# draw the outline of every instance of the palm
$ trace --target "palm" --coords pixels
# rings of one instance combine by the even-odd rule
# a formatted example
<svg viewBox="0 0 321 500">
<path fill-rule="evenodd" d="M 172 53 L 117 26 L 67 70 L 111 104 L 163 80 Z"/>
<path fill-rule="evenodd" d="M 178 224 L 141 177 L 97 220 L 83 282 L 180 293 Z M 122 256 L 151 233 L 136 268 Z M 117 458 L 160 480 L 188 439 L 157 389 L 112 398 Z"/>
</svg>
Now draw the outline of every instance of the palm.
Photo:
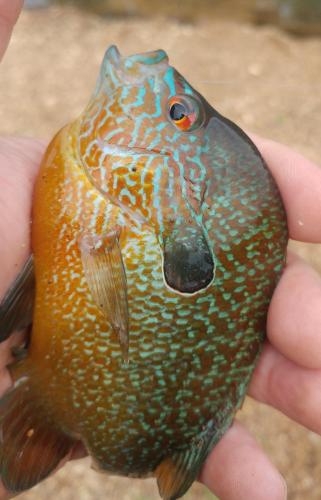
<svg viewBox="0 0 321 500">
<path fill-rule="evenodd" d="M 0 208 L 2 215 L 0 219 L 0 231 L 2 244 L 0 250 L 0 262 L 2 263 L 0 289 L 0 296 L 4 293 L 29 253 L 30 237 L 30 225 L 33 187 L 38 168 L 45 145 L 40 141 L 24 138 L 0 138 Z"/>
<path fill-rule="evenodd" d="M 0 249 L 1 274 L 0 287 L 0 298 L 3 296 L 22 266 L 30 251 L 30 222 L 33 186 L 38 167 L 44 147 L 41 141 L 19 138 L 0 138 L 0 210 L 2 214 L 0 221 L 1 244 Z M 10 358 L 11 346 L 21 341 L 21 334 L 16 334 L 0 345 L 0 370 L 3 375 L 0 379 L 0 396 L 10 386 L 10 379 L 6 367 Z"/>
</svg>

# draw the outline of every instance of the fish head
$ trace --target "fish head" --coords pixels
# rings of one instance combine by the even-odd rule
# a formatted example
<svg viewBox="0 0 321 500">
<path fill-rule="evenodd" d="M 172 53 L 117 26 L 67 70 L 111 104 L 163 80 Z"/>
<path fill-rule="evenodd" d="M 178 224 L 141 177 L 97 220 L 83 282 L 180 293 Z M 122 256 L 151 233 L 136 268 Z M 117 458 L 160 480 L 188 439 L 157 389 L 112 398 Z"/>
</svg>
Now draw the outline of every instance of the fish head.
<svg viewBox="0 0 321 500">
<path fill-rule="evenodd" d="M 116 47 L 112 45 L 105 54 L 95 92 L 82 118 L 79 137 L 79 156 L 90 180 L 102 194 L 137 222 L 147 224 L 156 235 L 162 251 L 165 283 L 176 292 L 191 294 L 206 288 L 214 278 L 214 259 L 202 220 L 202 206 L 208 183 L 211 177 L 206 158 L 207 141 L 204 133 L 212 110 L 206 102 L 169 63 L 166 53 L 162 50 L 122 57 Z"/>
</svg>

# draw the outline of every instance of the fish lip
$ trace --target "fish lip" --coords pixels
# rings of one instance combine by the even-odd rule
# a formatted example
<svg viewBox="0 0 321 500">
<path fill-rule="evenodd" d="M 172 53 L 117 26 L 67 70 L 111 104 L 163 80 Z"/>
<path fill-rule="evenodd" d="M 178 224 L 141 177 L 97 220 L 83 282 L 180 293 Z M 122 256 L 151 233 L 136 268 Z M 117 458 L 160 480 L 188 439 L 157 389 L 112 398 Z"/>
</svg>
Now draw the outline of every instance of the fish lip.
<svg viewBox="0 0 321 500">
<path fill-rule="evenodd" d="M 144 156 L 148 155 L 159 156 L 163 157 L 166 156 L 171 156 L 169 152 L 165 151 L 161 151 L 153 148 L 144 148 L 140 146 L 132 146 L 108 142 L 98 137 L 97 140 L 98 146 L 102 149 L 104 153 L 108 155 L 123 156 Z"/>
</svg>

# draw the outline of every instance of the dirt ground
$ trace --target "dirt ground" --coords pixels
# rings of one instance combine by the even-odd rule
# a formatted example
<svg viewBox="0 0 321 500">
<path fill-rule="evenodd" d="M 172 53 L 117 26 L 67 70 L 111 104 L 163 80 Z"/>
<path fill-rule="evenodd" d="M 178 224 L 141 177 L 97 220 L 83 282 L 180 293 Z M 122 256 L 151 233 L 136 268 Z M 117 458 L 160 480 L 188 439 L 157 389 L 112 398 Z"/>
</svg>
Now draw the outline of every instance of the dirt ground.
<svg viewBox="0 0 321 500">
<path fill-rule="evenodd" d="M 82 110 L 93 88 L 99 65 L 106 47 L 115 42 L 125 54 L 163 47 L 169 53 L 171 62 L 216 108 L 246 129 L 288 144 L 316 162 L 321 163 L 321 94 L 320 90 L 321 70 L 321 39 L 296 39 L 271 27 L 254 27 L 248 24 L 218 19 L 193 25 L 166 19 L 114 19 L 102 18 L 71 8 L 53 7 L 47 10 L 27 11 L 21 16 L 9 50 L 0 69 L 0 133 L 50 138 L 56 130 Z M 290 500 L 321 500 L 321 438 L 297 425 L 275 411 L 249 400 L 238 417 L 250 428 L 287 480 Z M 60 472 L 31 491 L 20 496 L 21 500 L 40 500 L 57 498 L 61 500 L 153 500 L 158 498 L 154 482 L 122 479 L 104 476 L 90 470 L 87 460 L 70 463 Z M 300 245 L 297 249 L 321 270 L 321 247 Z M 202 486 L 195 485 L 186 500 L 203 500 L 213 498 Z"/>
</svg>

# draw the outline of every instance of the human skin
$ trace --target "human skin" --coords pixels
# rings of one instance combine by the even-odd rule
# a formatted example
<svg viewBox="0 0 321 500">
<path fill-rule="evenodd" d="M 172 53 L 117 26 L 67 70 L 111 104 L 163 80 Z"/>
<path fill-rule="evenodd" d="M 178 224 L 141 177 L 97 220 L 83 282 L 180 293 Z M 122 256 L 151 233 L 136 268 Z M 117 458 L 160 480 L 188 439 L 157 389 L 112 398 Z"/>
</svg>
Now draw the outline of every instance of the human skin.
<svg viewBox="0 0 321 500">
<path fill-rule="evenodd" d="M 321 280 L 318 274 L 297 256 L 292 254 L 288 256 L 286 267 L 272 300 L 268 314 L 267 329 L 267 339 L 249 389 L 249 396 L 272 406 L 316 433 L 321 434 L 321 421 L 319 417 L 321 408 Z M 0 301 L 30 253 L 30 220 L 33 186 L 46 145 L 45 141 L 23 138 L 0 138 Z M 209 456 L 201 472 L 200 479 L 208 488 L 222 500 L 280 500 L 286 498 L 286 485 L 280 474 L 244 427 L 236 421 Z M 321 243 L 321 169 L 288 148 L 268 140 L 251 136 L 265 159 L 280 189 L 287 213 L 290 237 L 300 241 Z M 0 57 L 4 54 L 14 25 L 22 6 L 22 0 L 0 0 Z M 23 342 L 23 333 L 16 333 L 0 345 L 0 397 L 11 386 L 11 380 L 6 366 L 11 359 L 11 347 Z M 9 495 L 0 484 L 0 500 L 7 499 Z"/>
</svg>

